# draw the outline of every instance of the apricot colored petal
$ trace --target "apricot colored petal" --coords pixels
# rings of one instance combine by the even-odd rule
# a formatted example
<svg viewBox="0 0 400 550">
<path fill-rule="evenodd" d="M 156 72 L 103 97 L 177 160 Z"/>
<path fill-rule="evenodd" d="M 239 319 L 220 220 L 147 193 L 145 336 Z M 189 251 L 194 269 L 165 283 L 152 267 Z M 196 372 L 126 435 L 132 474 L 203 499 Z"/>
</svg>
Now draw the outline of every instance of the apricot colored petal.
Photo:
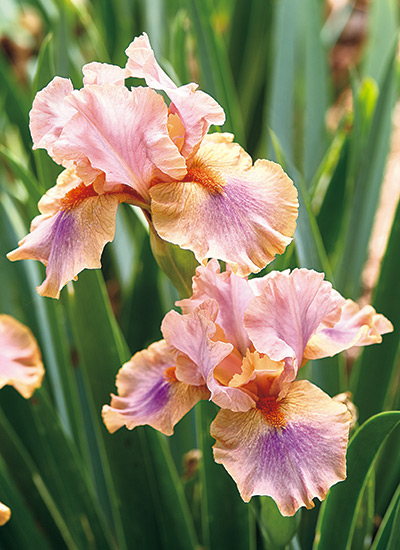
<svg viewBox="0 0 400 550">
<path fill-rule="evenodd" d="M 237 144 L 215 143 L 201 147 L 192 164 L 184 181 L 158 184 L 151 188 L 153 224 L 161 237 L 182 247 L 193 251 L 198 261 L 202 262 L 211 257 L 226 261 L 235 273 L 242 276 L 259 271 L 274 259 L 275 255 L 283 253 L 295 229 L 298 205 L 296 188 L 278 164 L 259 159 L 253 166 L 243 170 L 238 170 L 234 163 L 230 164 L 222 151 L 230 150 L 229 161 L 233 156 L 241 158 Z"/>
<path fill-rule="evenodd" d="M 285 424 L 283 427 L 276 427 L 269 423 L 259 409 L 253 409 L 244 413 L 236 413 L 226 410 L 221 410 L 211 425 L 211 435 L 217 440 L 213 448 L 215 461 L 223 465 L 235 481 L 243 500 L 247 502 L 253 495 L 267 495 L 274 499 L 282 515 L 291 516 L 302 506 L 309 508 L 314 507 L 313 498 L 317 497 L 322 500 L 331 486 L 346 477 L 346 462 L 345 457 L 349 430 L 350 416 L 345 406 L 334 401 L 317 387 L 306 381 L 296 381 L 291 386 L 286 396 L 280 403 L 280 410 L 283 415 Z"/>
<path fill-rule="evenodd" d="M 322 323 L 315 334 L 312 336 L 307 345 L 304 355 L 306 359 L 315 359 L 334 355 L 346 349 L 356 346 L 363 346 L 382 342 L 382 334 L 393 332 L 393 326 L 387 318 L 380 314 L 377 314 L 374 308 L 368 305 L 360 309 L 359 305 L 351 300 L 347 300 L 342 308 L 342 314 L 338 323 L 333 327 L 326 326 Z"/>
<path fill-rule="evenodd" d="M 171 100 L 170 109 L 171 113 L 177 113 L 181 119 L 185 129 L 185 139 L 181 153 L 187 160 L 195 153 L 200 143 L 212 124 L 221 125 L 225 122 L 225 115 L 221 106 L 209 95 L 197 89 L 197 84 L 191 83 L 178 88 L 160 67 L 156 60 L 147 35 L 144 33 L 132 42 L 125 51 L 128 57 L 127 68 L 132 76 L 145 79 L 147 85 L 152 88 L 165 91 Z"/>
<path fill-rule="evenodd" d="M 167 126 L 167 108 L 162 97 L 149 88 L 135 88 L 130 91 L 123 86 L 104 84 L 100 86 L 93 85 L 74 92 L 69 98 L 69 102 L 78 112 L 66 126 L 54 150 L 60 162 L 71 161 L 76 162 L 86 157 L 93 168 L 100 170 L 105 173 L 106 182 L 110 184 L 124 184 L 134 188 L 144 199 L 149 200 L 148 189 L 152 180 L 161 175 L 179 179 L 186 174 L 186 163 L 169 136 Z"/>
<path fill-rule="evenodd" d="M 2 526 L 9 521 L 9 520 L 11 516 L 11 511 L 9 507 L 0 502 L 0 526 Z"/>
<path fill-rule="evenodd" d="M 175 363 L 174 357 L 165 341 L 160 341 L 151 345 L 148 349 L 138 352 L 126 363 L 122 367 L 117 375 L 116 384 L 118 391 L 118 395 L 112 395 L 110 406 L 104 405 L 102 412 L 103 420 L 108 430 L 112 433 L 125 425 L 129 430 L 140 425 L 149 425 L 167 435 L 171 435 L 176 423 L 201 399 L 208 399 L 209 393 L 205 386 L 191 386 L 177 380 L 174 374 Z"/>
<path fill-rule="evenodd" d="M 55 77 L 45 88 L 36 94 L 30 114 L 30 129 L 33 140 L 33 149 L 42 148 L 46 149 L 51 156 L 53 156 L 53 146 L 60 136 L 64 127 L 77 111 L 66 101 L 66 97 L 72 93 L 73 89 L 73 85 L 69 79 L 59 77 Z"/>
<path fill-rule="evenodd" d="M 191 314 L 181 315 L 175 311 L 171 311 L 164 317 L 161 327 L 162 334 L 167 342 L 177 353 L 176 368 L 176 375 L 178 379 L 189 384 L 198 385 L 206 383 L 210 370 L 218 364 L 231 353 L 233 346 L 227 342 L 212 341 L 218 329 L 215 323 L 218 312 L 218 304 L 213 300 L 207 300 L 200 304 Z"/>
<path fill-rule="evenodd" d="M 44 370 L 43 364 L 41 358 L 41 354 L 36 341 L 30 329 L 10 316 L 3 314 L 0 317 L 0 388 L 6 385 L 11 385 L 25 398 L 30 398 L 35 389 L 41 386 Z"/>
<path fill-rule="evenodd" d="M 295 269 L 289 274 L 289 270 L 282 272 L 273 272 L 266 277 L 262 293 L 254 298 L 246 312 L 244 324 L 252 341 L 259 352 L 267 354 L 272 360 L 277 361 L 287 360 L 291 381 L 295 378 L 298 370 L 302 363 L 304 351 L 308 342 L 323 320 L 328 325 L 332 326 L 339 320 L 344 299 L 334 290 L 329 282 L 324 280 L 324 274 L 305 269 Z"/>
<path fill-rule="evenodd" d="M 176 88 L 176 85 L 161 68 L 156 60 L 147 35 L 148 34 L 145 33 L 135 38 L 125 51 L 128 58 L 126 67 L 129 71 L 131 76 L 145 79 L 147 85 L 152 88 L 165 90 Z"/>
<path fill-rule="evenodd" d="M 216 367 L 225 361 L 229 361 L 233 348 L 232 344 L 217 339 L 217 327 L 215 323 L 218 311 L 218 306 L 215 300 L 206 300 L 191 313 L 186 315 L 181 315 L 174 311 L 169 312 L 164 318 L 161 329 L 165 339 L 174 350 L 176 354 L 176 375 L 179 380 L 192 385 L 206 384 L 211 393 L 210 399 L 219 406 L 230 408 L 234 410 L 247 410 L 254 405 L 254 400 L 246 393 L 239 389 L 223 385 L 215 378 L 214 373 Z"/>
<path fill-rule="evenodd" d="M 83 85 L 99 85 L 108 83 L 109 84 L 119 85 L 124 86 L 125 80 L 129 75 L 127 70 L 118 66 L 105 63 L 93 62 L 83 66 L 82 71 L 84 76 L 83 81 Z"/>
<path fill-rule="evenodd" d="M 42 214 L 36 217 L 31 224 L 31 232 L 20 241 L 18 248 L 10 252 L 7 256 L 11 261 L 26 259 L 36 259 L 46 265 L 46 280 L 37 288 L 38 294 L 58 299 L 60 291 L 67 282 L 75 278 L 79 272 L 86 268 L 92 269 L 101 267 L 100 258 L 105 244 L 114 239 L 116 213 L 119 203 L 127 199 L 128 195 L 123 193 L 97 194 L 93 186 L 84 186 L 72 171 L 67 170 L 59 176 L 57 185 L 48 191 L 38 204 Z"/>
<path fill-rule="evenodd" d="M 178 301 L 176 304 L 181 307 L 183 313 L 190 313 L 202 302 L 207 299 L 214 299 L 218 302 L 219 309 L 216 322 L 223 330 L 226 338 L 244 356 L 251 343 L 243 325 L 244 317 L 244 313 L 254 295 L 249 286 L 247 279 L 236 276 L 228 266 L 226 271 L 221 273 L 220 266 L 217 260 L 213 259 L 208 262 L 206 266 L 199 266 L 196 270 L 196 274 L 193 280 L 193 293 L 191 298 Z"/>
</svg>

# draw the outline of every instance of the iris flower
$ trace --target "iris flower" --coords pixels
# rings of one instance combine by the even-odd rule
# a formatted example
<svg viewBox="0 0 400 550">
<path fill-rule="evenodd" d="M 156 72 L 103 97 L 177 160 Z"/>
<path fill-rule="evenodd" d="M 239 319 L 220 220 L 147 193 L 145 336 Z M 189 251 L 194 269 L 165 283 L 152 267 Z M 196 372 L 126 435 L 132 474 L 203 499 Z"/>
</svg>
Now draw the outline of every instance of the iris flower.
<svg viewBox="0 0 400 550">
<path fill-rule="evenodd" d="M 193 251 L 199 263 L 213 257 L 226 262 L 241 276 L 259 271 L 278 254 L 283 253 L 294 232 L 298 209 L 297 192 L 291 181 L 278 164 L 265 160 L 257 160 L 253 165 L 251 157 L 226 133 L 207 134 L 210 126 L 224 124 L 225 116 L 222 107 L 193 83 L 177 87 L 156 62 L 147 35 L 135 38 L 126 51 L 128 60 L 125 68 L 101 63 L 91 63 L 83 67 L 83 88 L 75 91 L 69 79 L 56 77 L 36 95 L 30 115 L 30 126 L 34 149 L 45 148 L 56 163 L 65 168 L 56 183 L 39 202 L 40 215 L 33 220 L 30 232 L 8 256 L 9 260 L 36 259 L 47 265 L 46 279 L 37 289 L 39 294 L 57 298 L 62 287 L 85 268 L 98 268 L 103 247 L 114 238 L 116 213 L 119 203 L 124 202 L 141 207 L 160 238 Z M 148 86 L 128 89 L 124 83 L 128 77 L 143 78 Z"/>
<path fill-rule="evenodd" d="M 172 310 L 165 316 L 161 328 L 164 339 L 137 353 L 119 371 L 116 381 L 118 395 L 112 395 L 111 404 L 103 406 L 103 419 L 110 433 L 125 425 L 129 429 L 145 423 L 168 435 L 172 435 L 174 425 L 198 400 L 208 398 L 221 408 L 211 426 L 211 434 L 216 441 L 213 449 L 215 461 L 223 465 L 236 482 L 243 500 L 247 502 L 254 495 L 268 495 L 274 499 L 283 515 L 293 515 L 300 506 L 313 507 L 313 498 L 323 499 L 331 486 L 346 477 L 345 457 L 351 417 L 346 406 L 334 400 L 310 382 L 296 379 L 299 369 L 309 360 L 333 355 L 354 346 L 362 346 L 380 342 L 381 335 L 393 329 L 392 324 L 369 305 L 361 309 L 356 303 L 344 299 L 324 278 L 324 274 L 305 269 L 271 273 L 261 278 L 249 280 L 236 276 L 230 268 L 221 273 L 217 260 L 211 260 L 207 265 L 198 267 L 193 282 L 193 296 L 176 303 L 182 308 L 182 314 Z"/>
<path fill-rule="evenodd" d="M 44 372 L 40 351 L 34 337 L 28 328 L 9 315 L 2 314 L 0 317 L 0 388 L 6 385 L 11 385 L 25 398 L 30 398 L 36 388 L 40 387 Z M 4 525 L 9 520 L 11 515 L 11 511 L 7 506 L 0 502 L 0 525 Z"/>
</svg>

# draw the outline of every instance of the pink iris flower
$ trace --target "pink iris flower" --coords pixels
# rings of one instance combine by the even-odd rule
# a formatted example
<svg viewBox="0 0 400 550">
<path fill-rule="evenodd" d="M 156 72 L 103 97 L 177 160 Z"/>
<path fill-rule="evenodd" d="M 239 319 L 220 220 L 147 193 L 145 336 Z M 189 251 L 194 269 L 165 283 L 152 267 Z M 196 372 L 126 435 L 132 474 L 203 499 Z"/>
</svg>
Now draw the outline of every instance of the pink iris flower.
<svg viewBox="0 0 400 550">
<path fill-rule="evenodd" d="M 1 314 L 0 317 L 0 388 L 6 385 L 11 385 L 25 398 L 30 398 L 36 388 L 40 387 L 44 373 L 44 368 L 42 363 L 40 351 L 36 341 L 30 330 L 25 326 L 9 315 Z M 10 518 L 11 512 L 10 508 L 0 502 L 0 526 L 5 524 Z"/>
<path fill-rule="evenodd" d="M 143 209 L 149 222 L 161 238 L 193 252 L 200 263 L 212 257 L 226 261 L 241 277 L 258 271 L 284 251 L 294 232 L 298 211 L 297 191 L 280 166 L 267 160 L 258 160 L 253 164 L 251 157 L 226 133 L 207 134 L 211 125 L 222 125 L 226 119 L 222 107 L 193 83 L 177 87 L 156 62 L 148 37 L 144 34 L 132 41 L 126 51 L 128 60 L 125 68 L 99 63 L 91 63 L 83 67 L 83 89 L 74 90 L 70 79 L 55 77 L 36 97 L 29 117 L 34 149 L 45 148 L 54 160 L 65 168 L 56 183 L 39 202 L 40 215 L 33 220 L 30 233 L 20 241 L 18 248 L 7 255 L 10 260 L 36 259 L 46 264 L 46 279 L 38 288 L 39 294 L 57 298 L 62 287 L 85 268 L 99 268 L 103 247 L 114 238 L 116 210 L 121 202 L 133 204 Z M 148 86 L 128 89 L 124 83 L 128 77 L 143 78 Z M 169 99 L 169 105 L 157 91 L 163 92 Z"/>
<path fill-rule="evenodd" d="M 223 465 L 236 482 L 243 500 L 247 502 L 254 495 L 268 495 L 274 499 L 283 515 L 293 515 L 301 506 L 314 507 L 313 498 L 323 499 L 331 486 L 346 477 L 346 451 L 351 417 L 346 406 L 334 400 L 310 382 L 296 379 L 299 369 L 309 360 L 333 355 L 354 346 L 362 346 L 380 342 L 384 333 L 392 331 L 392 324 L 369 305 L 361 309 L 356 303 L 344 299 L 324 278 L 324 274 L 305 269 L 271 273 L 261 278 L 249 280 L 236 276 L 230 268 L 221 273 L 217 260 L 211 260 L 207 265 L 198 267 L 193 282 L 193 296 L 176 303 L 182 308 L 182 314 L 172 310 L 165 316 L 161 327 L 164 339 L 137 353 L 119 371 L 116 381 L 118 395 L 112 395 L 111 404 L 103 406 L 103 419 L 109 431 L 113 432 L 123 426 L 131 429 L 139 425 L 147 424 L 168 435 L 172 434 L 174 425 L 198 400 L 208 398 L 221 408 L 211 426 L 211 434 L 216 441 L 213 449 L 215 461 Z"/>
</svg>

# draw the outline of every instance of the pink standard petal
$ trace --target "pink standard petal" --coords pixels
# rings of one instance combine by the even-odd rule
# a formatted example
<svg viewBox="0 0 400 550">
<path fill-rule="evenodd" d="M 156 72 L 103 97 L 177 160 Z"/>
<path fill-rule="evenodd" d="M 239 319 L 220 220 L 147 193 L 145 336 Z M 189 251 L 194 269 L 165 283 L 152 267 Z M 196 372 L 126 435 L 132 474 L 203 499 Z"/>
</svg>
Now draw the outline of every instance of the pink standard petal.
<svg viewBox="0 0 400 550">
<path fill-rule="evenodd" d="M 118 187 L 117 192 L 99 195 L 95 190 L 93 185 L 85 186 L 72 170 L 66 170 L 59 176 L 57 185 L 48 191 L 39 203 L 39 209 L 42 213 L 33 220 L 30 233 L 19 242 L 19 247 L 6 255 L 10 260 L 37 259 L 47 266 L 45 280 L 37 289 L 39 294 L 58 299 L 60 291 L 67 282 L 75 278 L 79 272 L 86 268 L 92 269 L 101 267 L 100 258 L 105 244 L 114 238 L 116 213 L 119 203 L 131 199 L 131 195 Z"/>
<path fill-rule="evenodd" d="M 10 316 L 4 314 L 0 316 L 0 388 L 6 385 L 11 385 L 25 398 L 30 398 L 35 389 L 41 386 L 42 381 L 44 374 L 44 369 L 39 348 L 35 339 L 29 328 Z"/>
<path fill-rule="evenodd" d="M 127 70 L 118 66 L 105 63 L 93 62 L 83 66 L 82 71 L 84 76 L 83 81 L 83 85 L 92 85 L 111 84 L 123 86 L 125 82 L 125 80 L 129 75 Z"/>
<path fill-rule="evenodd" d="M 216 322 L 223 330 L 227 340 L 244 356 L 246 355 L 246 350 L 252 345 L 243 324 L 244 320 L 244 313 L 254 295 L 246 278 L 241 278 L 235 275 L 228 266 L 226 271 L 221 273 L 220 266 L 217 260 L 213 259 L 205 266 L 199 266 L 196 270 L 196 274 L 193 280 L 193 294 L 191 298 L 178 301 L 176 304 L 181 307 L 183 313 L 190 313 L 202 302 L 207 299 L 214 299 L 218 302 L 219 309 Z"/>
<path fill-rule="evenodd" d="M 195 309 L 191 314 L 181 315 L 174 311 L 169 312 L 164 318 L 161 329 L 164 337 L 176 354 L 176 375 L 178 379 L 190 384 L 206 384 L 211 393 L 210 399 L 219 406 L 230 408 L 234 410 L 247 410 L 254 405 L 254 400 L 246 393 L 234 387 L 228 387 L 222 384 L 214 377 L 214 369 L 225 360 L 231 363 L 234 359 L 231 355 L 233 348 L 232 344 L 217 339 L 217 328 L 215 321 L 218 311 L 218 306 L 215 300 L 206 300 Z"/>
<path fill-rule="evenodd" d="M 73 86 L 70 80 L 65 78 L 55 77 L 45 88 L 36 94 L 30 114 L 30 129 L 33 140 L 33 149 L 42 148 L 47 149 L 48 153 L 53 157 L 53 146 L 59 138 L 64 127 L 77 111 L 66 101 L 66 97 L 71 94 L 73 90 Z"/>
<path fill-rule="evenodd" d="M 208 398 L 209 393 L 205 385 L 199 386 L 192 386 L 178 381 L 175 375 L 175 364 L 174 357 L 165 341 L 160 341 L 151 345 L 148 349 L 137 353 L 119 371 L 116 381 L 118 395 L 112 395 L 110 406 L 104 405 L 102 412 L 103 420 L 108 430 L 112 433 L 123 426 L 132 429 L 137 426 L 147 424 L 167 435 L 172 435 L 175 424 L 200 400 Z"/>
<path fill-rule="evenodd" d="M 211 257 L 226 261 L 238 275 L 243 276 L 259 271 L 274 259 L 275 255 L 283 252 L 290 241 L 295 228 L 298 208 L 297 192 L 292 182 L 278 164 L 259 159 L 252 167 L 250 157 L 236 144 L 230 143 L 227 138 L 222 142 L 206 142 L 200 148 L 183 181 L 157 184 L 151 188 L 153 224 L 162 238 L 194 252 L 197 260 L 202 262 Z"/>
<path fill-rule="evenodd" d="M 253 299 L 245 315 L 245 326 L 252 341 L 259 352 L 267 354 L 272 360 L 277 361 L 288 359 L 288 367 L 291 372 L 291 380 L 295 379 L 298 369 L 302 365 L 304 351 L 309 340 L 323 320 L 332 327 L 340 318 L 341 310 L 344 300 L 332 287 L 330 283 L 324 280 L 324 274 L 305 269 L 296 269 L 291 272 L 287 271 L 270 273 L 265 279 L 261 294 Z"/>
<path fill-rule="evenodd" d="M 170 109 L 171 113 L 177 113 L 182 121 L 185 129 L 185 136 L 184 143 L 181 153 L 186 159 L 190 159 L 197 149 L 202 139 L 207 133 L 212 124 L 221 125 L 225 122 L 225 115 L 223 109 L 212 97 L 205 93 L 197 90 L 198 84 L 191 83 L 178 88 L 160 67 L 156 60 L 147 35 L 143 33 L 140 37 L 135 38 L 125 51 L 128 57 L 127 68 L 132 76 L 144 79 L 149 87 L 165 91 L 171 100 Z"/>
<path fill-rule="evenodd" d="M 247 503 L 253 495 L 270 495 L 276 502 L 281 513 L 286 516 L 292 516 L 301 506 L 314 507 L 313 498 L 324 499 L 329 488 L 346 477 L 346 451 L 350 420 L 350 416 L 345 406 L 334 401 L 317 387 L 306 381 L 297 381 L 292 384 L 286 396 L 279 404 L 279 415 L 265 417 L 261 410 L 253 409 L 245 413 L 235 413 L 225 410 L 221 410 L 211 425 L 211 434 L 216 440 L 214 447 L 214 457 L 217 462 L 223 464 L 235 481 L 242 497 Z M 282 425 L 277 427 L 277 419 Z"/>
<path fill-rule="evenodd" d="M 100 86 L 92 85 L 75 92 L 69 97 L 69 102 L 78 112 L 65 127 L 63 133 L 54 150 L 60 162 L 77 161 L 86 157 L 93 168 L 103 171 L 109 184 L 125 184 L 137 191 L 148 202 L 149 194 L 148 190 L 152 180 L 157 177 L 182 178 L 186 172 L 185 161 L 169 136 L 167 126 L 167 108 L 162 97 L 149 88 L 135 88 L 130 91 L 123 86 L 104 84 Z"/>
<path fill-rule="evenodd" d="M 364 306 L 361 310 L 358 304 L 350 300 L 346 300 L 342 308 L 342 312 L 340 320 L 333 327 L 327 326 L 322 322 L 317 331 L 308 342 L 304 355 L 306 359 L 315 359 L 334 355 L 353 346 L 363 346 L 382 342 L 381 335 L 393 331 L 393 326 L 389 320 L 381 314 L 377 314 L 375 310 L 372 306 Z"/>
</svg>

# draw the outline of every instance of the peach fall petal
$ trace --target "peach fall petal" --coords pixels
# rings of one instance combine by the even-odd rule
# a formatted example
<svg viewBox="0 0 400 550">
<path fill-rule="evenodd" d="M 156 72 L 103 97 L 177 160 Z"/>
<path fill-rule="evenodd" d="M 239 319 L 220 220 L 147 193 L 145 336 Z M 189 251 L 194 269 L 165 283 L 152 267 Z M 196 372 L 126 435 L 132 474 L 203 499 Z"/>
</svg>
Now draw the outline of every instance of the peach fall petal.
<svg viewBox="0 0 400 550">
<path fill-rule="evenodd" d="M 261 294 L 254 298 L 246 312 L 244 324 L 253 343 L 258 351 L 266 354 L 274 361 L 287 360 L 287 366 L 291 373 L 291 381 L 295 378 L 303 360 L 303 355 L 308 341 L 315 332 L 323 320 L 327 325 L 332 326 L 339 321 L 344 300 L 332 287 L 330 283 L 324 280 L 324 274 L 305 269 L 295 269 L 289 274 L 289 270 L 282 272 L 274 272 L 265 277 L 265 283 Z"/>
<path fill-rule="evenodd" d="M 210 257 L 225 261 L 240 277 L 259 271 L 275 258 L 276 254 L 283 253 L 295 229 L 298 207 L 297 192 L 291 181 L 278 164 L 260 159 L 253 165 L 241 170 L 233 160 L 239 157 L 241 165 L 245 164 L 249 155 L 240 152 L 239 145 L 225 141 L 202 144 L 183 181 L 156 184 L 150 189 L 152 216 L 154 227 L 162 238 L 194 252 L 197 260 L 203 262 Z"/>
<path fill-rule="evenodd" d="M 40 387 L 44 374 L 44 368 L 41 358 L 41 354 L 36 341 L 30 329 L 9 315 L 2 314 L 0 317 L 0 388 L 6 385 L 11 385 L 25 398 L 30 398 L 36 388 Z"/>
<path fill-rule="evenodd" d="M 175 375 L 175 365 L 174 356 L 165 341 L 160 341 L 153 344 L 147 349 L 137 353 L 121 368 L 117 376 L 116 383 L 119 395 L 112 395 L 110 406 L 104 405 L 102 412 L 103 420 L 108 430 L 112 433 L 125 425 L 129 430 L 137 426 L 147 424 L 167 435 L 172 435 L 175 424 L 201 399 L 207 399 L 210 395 L 205 385 L 197 386 L 189 385 L 179 381 Z"/>
<path fill-rule="evenodd" d="M 171 113 L 179 115 L 185 129 L 185 136 L 182 154 L 188 161 L 196 151 L 202 139 L 207 133 L 211 124 L 222 125 L 225 121 L 225 115 L 221 106 L 209 95 L 197 89 L 199 85 L 192 83 L 179 87 L 166 75 L 157 62 L 147 36 L 144 32 L 130 44 L 125 52 L 128 57 L 127 68 L 131 76 L 144 79 L 149 87 L 165 91 L 171 100 L 170 109 Z"/>
<path fill-rule="evenodd" d="M 53 145 L 60 136 L 63 129 L 66 124 L 74 115 L 76 111 L 65 99 L 73 90 L 73 85 L 69 79 L 59 77 L 55 77 L 45 88 L 36 94 L 30 114 L 30 129 L 33 141 L 33 149 L 45 148 L 53 158 Z"/>
<path fill-rule="evenodd" d="M 220 265 L 217 260 L 213 259 L 208 262 L 206 266 L 201 266 L 196 269 L 196 274 L 193 278 L 193 293 L 191 298 L 181 300 L 175 303 L 182 309 L 183 314 L 190 313 L 202 302 L 207 299 L 215 299 L 219 307 L 216 323 L 221 327 L 224 332 L 226 339 L 244 356 L 251 343 L 243 325 L 244 317 L 244 313 L 254 295 L 249 286 L 247 279 L 236 277 L 228 266 L 226 271 L 221 273 Z"/>
<path fill-rule="evenodd" d="M 167 125 L 167 108 L 162 97 L 149 88 L 135 88 L 130 91 L 123 86 L 116 86 L 108 83 L 101 86 L 92 85 L 74 92 L 68 98 L 69 103 L 76 109 L 77 113 L 65 127 L 61 136 L 54 147 L 54 152 L 60 163 L 87 158 L 92 167 L 102 171 L 108 184 L 125 184 L 137 191 L 145 200 L 149 201 L 148 189 L 152 180 L 162 175 L 179 179 L 187 173 L 185 161 L 169 137 Z"/>
<path fill-rule="evenodd" d="M 11 511 L 9 507 L 0 502 L 0 526 L 2 526 L 9 521 L 9 520 L 11 516 Z"/>
<path fill-rule="evenodd" d="M 323 321 L 317 331 L 311 338 L 308 343 L 304 353 L 304 359 L 315 359 L 334 355 L 353 346 L 364 346 L 382 342 L 381 335 L 393 331 L 393 326 L 391 322 L 381 314 L 377 314 L 374 308 L 370 305 L 364 306 L 361 310 L 358 304 L 349 299 L 343 304 L 341 317 L 338 323 L 333 327 L 325 326 Z"/>
<path fill-rule="evenodd" d="M 317 387 L 306 381 L 298 381 L 293 383 L 284 399 L 277 403 L 266 401 L 256 408 L 244 413 L 221 410 L 211 425 L 211 435 L 217 440 L 213 448 L 215 461 L 223 465 L 236 482 L 243 500 L 248 502 L 253 495 L 268 495 L 274 499 L 283 516 L 292 516 L 301 506 L 314 507 L 313 498 L 324 499 L 329 488 L 346 477 L 346 462 L 345 457 L 349 430 L 350 416 L 345 406 L 334 401 Z"/>
<path fill-rule="evenodd" d="M 105 244 L 114 238 L 116 213 L 119 203 L 128 200 L 132 200 L 131 189 L 123 191 L 124 186 L 117 186 L 114 193 L 98 195 L 93 185 L 85 186 L 70 168 L 59 175 L 57 185 L 49 190 L 39 202 L 40 215 L 33 220 L 30 233 L 19 242 L 19 247 L 6 256 L 12 261 L 26 259 L 36 259 L 46 265 L 46 280 L 36 289 L 40 295 L 58 298 L 60 291 L 67 282 L 72 280 L 85 268 L 101 268 L 100 258 Z"/>
</svg>

